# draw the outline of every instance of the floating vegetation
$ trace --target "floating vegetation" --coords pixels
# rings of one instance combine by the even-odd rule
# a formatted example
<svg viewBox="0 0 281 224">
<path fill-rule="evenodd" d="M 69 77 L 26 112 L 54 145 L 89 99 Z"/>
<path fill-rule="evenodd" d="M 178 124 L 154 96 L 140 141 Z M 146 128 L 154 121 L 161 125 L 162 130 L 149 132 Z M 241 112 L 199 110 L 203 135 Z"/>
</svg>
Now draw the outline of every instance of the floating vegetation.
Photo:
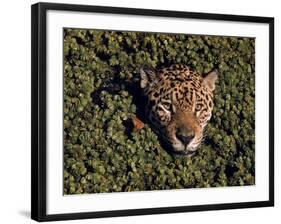
<svg viewBox="0 0 281 224">
<path fill-rule="evenodd" d="M 255 40 L 251 38 L 246 38 L 169 34 L 130 32 L 117 32 L 81 29 L 64 29 L 64 36 L 64 194 L 73 194 L 171 189 L 247 185 L 255 184 Z M 141 116 L 144 105 L 140 104 L 138 88 L 139 69 L 145 63 L 157 68 L 174 63 L 182 63 L 190 66 L 200 73 L 205 73 L 215 68 L 219 69 L 219 80 L 216 86 L 213 115 L 207 127 L 207 135 L 205 140 L 193 157 L 177 156 L 171 155 L 163 148 L 157 136 L 151 129 L 148 123 L 141 119 L 145 123 L 139 128 L 134 127 L 131 120 Z"/>
</svg>

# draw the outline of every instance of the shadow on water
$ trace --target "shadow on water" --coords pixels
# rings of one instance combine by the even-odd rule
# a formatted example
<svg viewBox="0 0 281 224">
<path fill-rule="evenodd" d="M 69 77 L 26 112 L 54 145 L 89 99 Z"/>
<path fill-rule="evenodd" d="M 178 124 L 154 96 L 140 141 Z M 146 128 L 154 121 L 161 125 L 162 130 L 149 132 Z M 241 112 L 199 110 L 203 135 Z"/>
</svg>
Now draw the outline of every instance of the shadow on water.
<svg viewBox="0 0 281 224">
<path fill-rule="evenodd" d="M 115 76 L 114 78 L 105 81 L 101 87 L 95 91 L 93 92 L 91 96 L 94 103 L 100 106 L 102 105 L 101 98 L 100 100 L 100 95 L 102 91 L 105 91 L 112 95 L 117 94 L 122 90 L 124 90 L 128 92 L 132 97 L 132 101 L 136 106 L 136 115 L 140 120 L 145 121 L 145 114 L 144 116 L 146 98 L 142 95 L 142 91 L 139 85 L 139 80 L 138 78 L 133 80 L 134 81 L 128 81 Z"/>
</svg>

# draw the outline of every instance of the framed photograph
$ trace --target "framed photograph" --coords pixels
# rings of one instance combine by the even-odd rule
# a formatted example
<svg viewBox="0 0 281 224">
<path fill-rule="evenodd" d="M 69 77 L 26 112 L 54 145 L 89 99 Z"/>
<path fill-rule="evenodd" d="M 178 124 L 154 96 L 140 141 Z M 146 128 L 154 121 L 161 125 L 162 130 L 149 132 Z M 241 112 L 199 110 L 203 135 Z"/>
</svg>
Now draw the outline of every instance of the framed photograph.
<svg viewBox="0 0 281 224">
<path fill-rule="evenodd" d="M 159 10 L 45 3 L 39 3 L 32 6 L 32 220 L 45 221 L 199 211 L 274 206 L 274 18 Z"/>
</svg>

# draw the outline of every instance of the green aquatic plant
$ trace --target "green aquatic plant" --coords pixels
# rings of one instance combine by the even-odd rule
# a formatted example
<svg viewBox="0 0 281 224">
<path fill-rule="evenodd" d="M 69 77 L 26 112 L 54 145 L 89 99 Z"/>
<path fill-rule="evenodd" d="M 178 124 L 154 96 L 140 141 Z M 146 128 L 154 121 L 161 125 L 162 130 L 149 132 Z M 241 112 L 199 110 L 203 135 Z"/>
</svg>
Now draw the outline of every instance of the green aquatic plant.
<svg viewBox="0 0 281 224">
<path fill-rule="evenodd" d="M 64 29 L 64 190 L 64 194 L 72 194 L 150 190 L 247 185 L 255 184 L 255 40 L 251 38 L 209 36 L 192 35 L 127 32 L 120 32 L 79 29 Z M 206 138 L 195 156 L 189 157 L 171 155 L 166 151 L 158 137 L 151 129 L 147 122 L 142 129 L 133 129 L 131 119 L 144 107 L 136 99 L 139 70 L 144 63 L 156 68 L 172 63 L 182 63 L 190 66 L 200 73 L 206 73 L 215 68 L 220 72 L 215 94 L 213 116 L 207 127 Z"/>
</svg>

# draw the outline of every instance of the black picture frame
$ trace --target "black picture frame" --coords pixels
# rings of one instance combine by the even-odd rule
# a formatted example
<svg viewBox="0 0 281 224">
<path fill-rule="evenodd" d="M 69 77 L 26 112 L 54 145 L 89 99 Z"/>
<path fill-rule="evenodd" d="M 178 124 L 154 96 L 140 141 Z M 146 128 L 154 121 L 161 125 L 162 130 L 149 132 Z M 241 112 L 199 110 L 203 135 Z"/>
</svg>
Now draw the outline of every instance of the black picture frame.
<svg viewBox="0 0 281 224">
<path fill-rule="evenodd" d="M 31 184 L 31 218 L 38 221 L 46 221 L 78 219 L 108 217 L 171 213 L 199 211 L 246 208 L 274 206 L 274 18 L 268 17 L 262 17 L 201 13 L 177 11 L 170 11 L 143 9 L 95 6 L 66 4 L 42 3 L 32 4 L 31 31 L 31 57 L 32 61 L 31 70 L 32 76 L 31 91 L 32 95 L 31 116 L 32 138 L 31 173 L 32 177 Z M 115 14 L 172 17 L 224 21 L 249 22 L 269 24 L 269 120 L 269 201 L 263 201 L 236 203 L 216 204 L 189 206 L 166 207 L 139 209 L 94 212 L 59 214 L 50 215 L 46 214 L 46 130 L 47 126 L 46 119 L 46 111 L 47 107 L 46 102 L 46 23 L 46 12 L 49 10 L 59 10 L 81 12 L 95 12 Z"/>
</svg>

